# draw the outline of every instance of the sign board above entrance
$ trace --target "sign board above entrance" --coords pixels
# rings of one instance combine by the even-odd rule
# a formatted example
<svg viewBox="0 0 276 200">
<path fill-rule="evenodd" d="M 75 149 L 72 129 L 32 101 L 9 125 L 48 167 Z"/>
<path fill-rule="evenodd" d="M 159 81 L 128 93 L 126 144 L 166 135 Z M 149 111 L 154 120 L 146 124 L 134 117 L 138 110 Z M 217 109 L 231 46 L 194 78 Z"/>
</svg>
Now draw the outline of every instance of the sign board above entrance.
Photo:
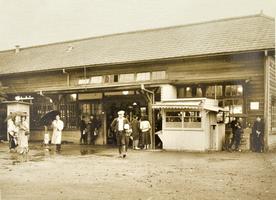
<svg viewBox="0 0 276 200">
<path fill-rule="evenodd" d="M 97 99 L 102 99 L 103 96 L 102 93 L 81 93 L 78 95 L 78 99 L 80 100 L 84 100 Z"/>
</svg>

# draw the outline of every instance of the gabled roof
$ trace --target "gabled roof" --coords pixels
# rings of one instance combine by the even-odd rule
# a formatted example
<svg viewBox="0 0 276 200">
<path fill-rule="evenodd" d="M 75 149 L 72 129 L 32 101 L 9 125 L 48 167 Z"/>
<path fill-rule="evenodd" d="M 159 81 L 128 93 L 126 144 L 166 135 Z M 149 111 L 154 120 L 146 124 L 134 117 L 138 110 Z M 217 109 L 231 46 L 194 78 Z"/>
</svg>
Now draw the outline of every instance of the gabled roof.
<svg viewBox="0 0 276 200">
<path fill-rule="evenodd" d="M 181 57 L 186 57 L 239 52 L 254 51 L 275 48 L 275 30 L 274 19 L 263 15 L 249 16 L 225 19 L 207 22 L 149 30 L 117 34 L 58 43 L 25 48 L 23 48 L 17 53 L 13 50 L 4 51 L 0 52 L 0 74 L 7 74 L 38 71 L 51 70 L 84 66 L 93 66 L 140 62 Z"/>
</svg>

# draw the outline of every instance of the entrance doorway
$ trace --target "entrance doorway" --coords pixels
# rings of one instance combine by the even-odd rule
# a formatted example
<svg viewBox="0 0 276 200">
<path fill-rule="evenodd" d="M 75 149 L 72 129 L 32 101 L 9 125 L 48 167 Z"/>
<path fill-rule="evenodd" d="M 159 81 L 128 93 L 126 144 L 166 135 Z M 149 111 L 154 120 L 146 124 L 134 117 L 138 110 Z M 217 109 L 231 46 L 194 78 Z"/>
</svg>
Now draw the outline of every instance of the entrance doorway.
<svg viewBox="0 0 276 200">
<path fill-rule="evenodd" d="M 131 122 L 133 118 L 136 114 L 139 118 L 142 116 L 147 115 L 147 104 L 144 98 L 140 95 L 136 94 L 137 95 L 131 95 L 113 96 L 105 97 L 104 102 L 104 108 L 106 116 L 106 136 L 107 144 L 114 145 L 116 145 L 116 138 L 111 128 L 111 124 L 114 119 L 118 116 L 117 113 L 120 109 L 125 111 L 125 117 Z"/>
</svg>

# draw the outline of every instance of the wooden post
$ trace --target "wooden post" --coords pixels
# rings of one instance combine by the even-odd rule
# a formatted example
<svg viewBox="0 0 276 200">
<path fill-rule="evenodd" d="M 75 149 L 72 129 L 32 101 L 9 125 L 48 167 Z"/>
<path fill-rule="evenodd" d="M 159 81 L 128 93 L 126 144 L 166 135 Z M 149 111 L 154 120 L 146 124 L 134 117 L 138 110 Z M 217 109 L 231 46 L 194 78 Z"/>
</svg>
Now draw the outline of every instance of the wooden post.
<svg viewBox="0 0 276 200">
<path fill-rule="evenodd" d="M 268 55 L 267 51 L 265 51 L 264 60 L 264 91 L 265 95 L 264 102 L 264 121 L 265 125 L 264 138 L 264 150 L 267 151 L 268 149 L 268 137 L 270 125 L 270 114 L 269 110 L 270 102 L 270 92 L 269 81 L 270 69 L 268 59 Z"/>
<path fill-rule="evenodd" d="M 140 91 L 139 91 L 144 97 L 146 99 L 148 106 L 148 119 L 150 123 L 152 128 L 151 127 L 150 133 L 151 145 L 151 149 L 155 149 L 155 119 L 153 114 L 152 105 L 154 101 L 154 94 L 151 94 L 146 91 L 142 90 Z"/>
</svg>

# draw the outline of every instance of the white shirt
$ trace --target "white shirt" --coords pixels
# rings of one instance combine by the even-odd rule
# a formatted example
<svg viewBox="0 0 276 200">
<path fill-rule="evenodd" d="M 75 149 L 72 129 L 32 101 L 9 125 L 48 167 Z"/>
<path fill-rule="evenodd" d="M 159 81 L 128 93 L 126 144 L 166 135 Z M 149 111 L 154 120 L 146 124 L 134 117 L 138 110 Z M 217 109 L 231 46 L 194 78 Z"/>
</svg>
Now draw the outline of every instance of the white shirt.
<svg viewBox="0 0 276 200">
<path fill-rule="evenodd" d="M 124 129 L 124 122 L 123 124 L 124 118 L 118 118 L 118 131 L 123 131 Z"/>
</svg>

